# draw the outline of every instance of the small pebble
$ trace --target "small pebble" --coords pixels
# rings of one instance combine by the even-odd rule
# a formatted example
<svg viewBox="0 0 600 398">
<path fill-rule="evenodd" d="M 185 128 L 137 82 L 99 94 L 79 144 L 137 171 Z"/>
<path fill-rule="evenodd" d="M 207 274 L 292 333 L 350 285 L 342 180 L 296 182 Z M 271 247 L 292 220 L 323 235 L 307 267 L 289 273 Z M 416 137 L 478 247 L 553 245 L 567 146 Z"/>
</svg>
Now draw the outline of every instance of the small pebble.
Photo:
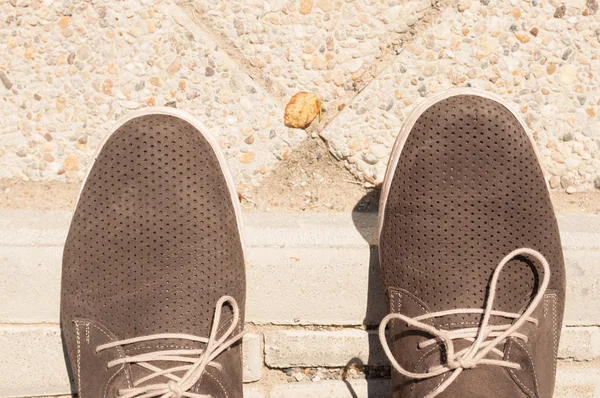
<svg viewBox="0 0 600 398">
<path fill-rule="evenodd" d="M 321 136 L 352 174 L 369 187 L 381 183 L 394 140 L 406 115 L 425 97 L 451 87 L 471 87 L 500 94 L 521 113 L 542 151 L 542 161 L 550 176 L 551 189 L 585 191 L 600 185 L 600 155 L 596 143 L 600 134 L 597 128 L 598 103 L 595 88 L 600 86 L 600 73 L 595 69 L 600 32 L 596 22 L 598 0 L 539 2 L 458 0 L 440 11 L 447 19 L 437 20 L 426 11 L 417 11 L 397 1 L 307 0 L 270 0 L 264 3 L 232 2 L 222 9 L 213 2 L 203 2 L 202 22 L 211 33 L 198 30 L 187 4 L 179 6 L 171 2 L 123 2 L 116 9 L 96 2 L 68 2 L 49 7 L 45 2 L 25 0 L 16 9 L 6 1 L 0 8 L 8 34 L 3 41 L 8 59 L 0 69 L 0 96 L 5 126 L 19 126 L 20 134 L 6 134 L 2 144 L 8 155 L 2 158 L 1 168 L 30 179 L 76 181 L 90 163 L 92 152 L 114 121 L 133 109 L 161 104 L 180 107 L 196 115 L 217 137 L 228 159 L 235 161 L 237 181 L 253 187 L 305 139 Z M 328 113 L 318 127 L 305 132 L 283 126 L 280 100 L 304 90 L 316 93 Z M 234 38 L 224 46 L 212 37 Z M 311 379 L 328 377 L 317 373 Z"/>
<path fill-rule="evenodd" d="M 5 73 L 1 70 L 0 71 L 0 80 L 5 88 L 8 90 L 10 90 L 11 89 L 13 85 L 12 83 Z"/>
</svg>

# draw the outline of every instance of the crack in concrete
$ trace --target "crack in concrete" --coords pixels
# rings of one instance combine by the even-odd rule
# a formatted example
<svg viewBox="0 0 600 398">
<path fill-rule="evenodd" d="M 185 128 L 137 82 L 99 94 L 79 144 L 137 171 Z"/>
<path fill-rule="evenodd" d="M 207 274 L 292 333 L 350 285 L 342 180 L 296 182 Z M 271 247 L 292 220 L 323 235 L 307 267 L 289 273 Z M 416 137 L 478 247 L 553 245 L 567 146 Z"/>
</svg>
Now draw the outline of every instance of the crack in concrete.
<svg viewBox="0 0 600 398">
<path fill-rule="evenodd" d="M 414 26 L 404 32 L 392 32 L 380 41 L 379 48 L 383 51 L 383 56 L 371 63 L 363 74 L 354 82 L 353 91 L 346 91 L 346 95 L 335 99 L 326 104 L 327 106 L 320 121 L 315 120 L 305 131 L 315 139 L 318 135 L 324 142 L 328 142 L 320 135 L 342 111 L 346 106 L 350 106 L 357 96 L 374 81 L 401 55 L 404 45 L 411 42 L 428 26 L 436 21 L 439 14 L 440 5 L 438 1 L 433 1 L 429 8 L 419 11 L 420 16 Z M 191 14 L 192 21 L 218 44 L 238 67 L 265 90 L 277 104 L 284 108 L 288 98 L 284 89 L 274 80 L 267 76 L 258 68 L 252 66 L 249 60 L 245 58 L 231 41 L 219 30 L 208 27 L 202 20 L 195 8 L 194 3 L 188 0 L 178 0 L 175 4 Z"/>
</svg>

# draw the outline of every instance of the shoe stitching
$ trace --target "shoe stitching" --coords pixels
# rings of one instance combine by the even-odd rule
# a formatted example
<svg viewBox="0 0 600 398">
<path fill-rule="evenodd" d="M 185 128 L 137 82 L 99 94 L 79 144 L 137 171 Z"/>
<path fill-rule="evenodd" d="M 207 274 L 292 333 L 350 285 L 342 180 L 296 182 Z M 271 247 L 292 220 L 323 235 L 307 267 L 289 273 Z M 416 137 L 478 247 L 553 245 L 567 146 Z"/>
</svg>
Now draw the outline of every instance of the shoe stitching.
<svg viewBox="0 0 600 398">
<path fill-rule="evenodd" d="M 509 373 L 513 376 L 513 378 L 518 384 L 520 386 L 524 389 L 531 395 L 533 395 L 533 393 L 518 377 L 514 372 L 512 369 L 508 369 Z M 512 347 L 513 346 L 509 344 L 508 346 L 507 355 L 507 359 L 511 358 L 510 357 L 510 352 Z"/>
<path fill-rule="evenodd" d="M 111 341 L 115 341 L 115 339 L 105 330 L 100 326 L 95 323 L 89 321 L 87 322 L 86 322 L 88 330 L 90 325 L 97 329 L 97 330 L 101 332 Z M 126 379 L 128 383 L 128 386 L 131 387 L 131 382 L 128 371 L 123 372 L 125 373 Z M 109 383 L 111 379 L 122 370 L 125 368 L 123 364 L 113 375 L 109 380 Z M 118 353 L 119 357 L 123 357 L 125 355 L 120 351 L 118 351 Z M 105 389 L 105 394 L 108 387 L 108 383 Z"/>
<path fill-rule="evenodd" d="M 218 331 L 222 331 L 221 330 L 227 323 L 230 319 L 227 319 L 226 322 L 224 322 L 219 326 Z M 241 363 L 243 364 L 243 354 L 242 350 L 238 350 Z M 240 333 L 242 329 L 243 328 L 241 324 L 242 323 L 239 323 L 236 328 L 237 328 Z"/>
<path fill-rule="evenodd" d="M 226 398 L 228 398 L 229 397 L 224 387 L 220 381 L 214 376 L 209 372 L 206 372 L 206 374 L 218 383 L 221 388 L 222 392 L 224 393 Z"/>
<path fill-rule="evenodd" d="M 124 340 L 115 341 L 109 336 L 110 342 L 97 346 L 96 352 L 116 347 L 123 353 L 122 346 L 128 345 L 140 342 L 169 338 L 174 339 L 183 339 L 202 342 L 206 343 L 210 350 L 192 350 L 191 354 L 199 354 L 197 361 L 190 361 L 191 365 L 186 366 L 187 374 L 175 381 L 168 382 L 168 389 L 179 394 L 196 388 L 203 378 L 206 368 L 213 359 L 238 341 L 243 337 L 244 332 L 227 339 L 234 331 L 240 327 L 239 316 L 239 307 L 233 298 L 229 296 L 222 296 L 217 303 L 212 327 L 208 338 L 202 338 L 190 335 L 167 333 L 136 337 Z M 108 363 L 109 368 L 120 364 L 122 369 L 126 364 L 139 362 L 142 366 L 147 362 L 164 360 L 162 358 L 168 356 L 167 360 L 172 357 L 176 359 L 180 352 L 174 351 L 140 354 L 129 357 L 124 355 L 120 358 L 113 360 Z M 123 394 L 129 396 L 139 395 L 140 392 L 148 396 L 153 396 L 157 393 L 162 396 L 161 384 L 154 384 L 141 387 L 134 387 L 124 391 Z M 222 308 L 227 303 L 231 304 L 233 311 L 230 324 L 220 322 Z M 148 368 L 156 371 L 140 380 L 148 380 L 169 372 L 152 366 Z M 210 375 L 221 387 L 227 397 L 229 397 L 223 386 L 214 376 Z M 225 335 L 218 337 L 219 331 L 226 327 Z"/>
<path fill-rule="evenodd" d="M 148 349 L 152 349 L 157 348 L 155 349 L 171 348 L 190 349 L 194 349 L 194 347 L 182 345 L 151 345 L 149 346 L 145 346 L 130 348 L 124 351 L 127 353 L 132 352 L 137 350 Z"/>
<path fill-rule="evenodd" d="M 401 290 L 394 289 L 390 289 L 392 297 L 396 296 L 399 300 L 392 300 L 392 311 L 396 313 L 401 309 L 402 305 L 402 301 L 403 295 Z M 433 348 L 423 354 L 415 366 L 415 372 L 421 361 L 428 355 L 436 349 L 436 347 L 431 347 Z M 440 378 L 439 382 L 432 391 L 438 388 L 442 384 L 446 377 L 445 373 Z M 426 312 L 429 312 L 418 301 L 413 299 L 413 303 L 414 302 L 422 309 Z M 417 383 L 412 383 L 410 396 L 412 397 L 414 394 L 415 384 Z M 392 329 L 394 335 L 396 327 L 394 325 L 398 322 L 392 322 Z M 396 303 L 400 303 L 398 307 L 396 307 Z M 412 299 L 409 294 L 408 297 Z"/>
<path fill-rule="evenodd" d="M 82 393 L 81 378 L 81 350 L 80 327 L 80 323 L 83 321 L 73 320 L 76 326 L 77 346 L 77 366 L 78 388 L 78 396 L 83 397 Z M 112 380 L 123 368 L 123 365 L 110 377 L 105 386 L 104 391 L 104 397 L 106 397 L 107 390 L 109 385 Z M 85 321 L 86 329 L 86 341 L 89 345 L 90 338 L 89 327 L 91 323 L 90 321 Z M 105 335 L 112 341 L 115 341 L 108 333 L 96 325 L 94 324 L 93 326 L 100 331 Z M 130 381 L 127 372 L 125 372 L 128 383 L 130 386 Z"/>
<path fill-rule="evenodd" d="M 431 392 L 438 388 L 439 388 L 446 378 L 446 376 L 448 375 L 444 374 L 442 376 L 441 374 L 440 380 L 436 387 L 429 392 Z"/>
<path fill-rule="evenodd" d="M 402 295 L 400 291 L 394 289 L 390 289 L 392 300 L 391 305 L 392 303 L 392 312 L 398 312 L 398 311 L 401 307 L 401 303 Z M 398 302 L 399 304 L 398 308 L 397 306 Z"/>
<path fill-rule="evenodd" d="M 107 398 L 108 389 L 110 384 L 117 374 L 119 373 L 120 369 L 118 369 L 108 380 L 105 386 L 104 391 L 104 398 Z"/>
<path fill-rule="evenodd" d="M 392 312 L 397 313 L 399 312 L 402 306 L 402 294 L 400 291 L 392 290 L 392 294 L 394 299 L 392 301 Z M 392 334 L 391 338 L 396 335 L 397 331 L 397 322 L 393 322 L 395 323 L 392 323 Z"/>
<path fill-rule="evenodd" d="M 98 330 L 104 334 L 110 341 L 115 341 L 113 337 L 106 331 L 99 326 L 94 323 L 91 325 L 93 326 Z M 88 322 L 88 324 L 91 324 L 93 322 Z"/>
<path fill-rule="evenodd" d="M 467 309 L 447 310 L 424 314 L 412 318 L 400 313 L 390 313 L 382 319 L 378 329 L 378 334 L 385 352 L 394 368 L 401 374 L 409 378 L 418 379 L 425 379 L 439 376 L 445 373 L 453 374 L 435 390 L 426 396 L 431 397 L 438 396 L 453 383 L 463 370 L 473 368 L 481 364 L 502 366 L 513 369 L 522 369 L 518 363 L 485 357 L 492 351 L 499 355 L 503 355 L 495 346 L 509 338 L 507 355 L 510 355 L 511 341 L 515 339 L 527 340 L 527 336 L 517 331 L 527 323 L 533 323 L 537 326 L 538 322 L 532 315 L 544 298 L 544 293 L 548 287 L 550 280 L 550 266 L 546 258 L 538 251 L 525 247 L 514 250 L 505 256 L 498 264 L 494 270 L 492 278 L 489 283 L 489 292 L 486 298 L 485 309 Z M 524 254 L 539 260 L 544 269 L 542 282 L 529 304 L 522 312 L 516 313 L 494 310 L 494 301 L 500 275 L 504 267 L 512 258 Z M 407 370 L 400 365 L 393 354 L 385 335 L 385 328 L 390 322 L 399 320 L 405 322 L 410 326 L 431 334 L 435 337 L 418 344 L 422 348 L 441 342 L 447 347 L 447 364 L 434 367 L 423 373 L 417 373 Z M 483 319 L 479 329 L 459 329 L 450 331 L 436 327 L 424 322 L 429 319 L 448 315 L 482 313 Z M 490 318 L 496 315 L 516 320 L 505 325 L 495 326 L 490 324 Z M 455 353 L 453 341 L 456 339 L 464 339 L 472 342 L 471 346 Z M 539 385 L 535 368 L 529 352 L 526 347 L 522 347 L 530 361 L 533 368 L 534 378 L 534 388 L 539 391 Z M 509 373 L 514 376 L 514 372 Z"/>
<path fill-rule="evenodd" d="M 464 322 L 454 322 L 442 324 L 438 326 L 440 328 L 449 326 L 468 325 L 475 326 L 479 325 L 479 322 L 472 322 L 466 321 Z"/>
<path fill-rule="evenodd" d="M 529 360 L 531 365 L 534 378 L 534 386 L 537 391 L 539 391 L 537 376 L 534 363 L 532 358 L 527 348 L 520 343 L 514 338 L 511 342 L 516 344 L 524 351 L 527 356 Z M 511 374 L 517 383 L 531 394 L 531 395 L 535 396 L 536 394 L 528 388 L 525 384 L 516 374 L 513 369 L 507 369 Z M 507 358 L 509 360 L 512 346 L 509 342 L 507 352 Z"/>
<path fill-rule="evenodd" d="M 396 313 L 397 304 L 401 299 L 401 295 L 398 291 L 391 289 L 390 288 L 391 300 L 391 308 L 392 312 Z M 397 332 L 397 322 L 391 322 L 390 333 L 391 334 L 390 338 L 393 342 L 393 336 L 395 336 Z M 393 369 L 392 372 L 394 371 Z"/>
<path fill-rule="evenodd" d="M 131 387 L 131 382 L 129 374 L 125 368 L 125 365 L 123 365 L 119 368 L 118 368 L 108 380 L 105 386 L 104 391 L 104 397 L 106 398 L 106 394 L 107 394 L 110 383 L 117 374 L 122 370 L 124 370 L 125 376 L 127 381 L 128 387 Z M 111 342 L 116 340 L 106 331 L 100 326 L 95 323 L 87 322 L 88 327 L 89 329 L 90 324 L 99 331 L 103 333 Z M 118 356 L 123 358 L 124 354 L 118 349 Z"/>
<path fill-rule="evenodd" d="M 525 345 L 520 342 L 516 340 L 514 341 L 524 350 L 530 361 L 532 366 L 533 376 L 534 374 L 534 381 L 535 388 L 539 393 L 539 386 L 536 369 L 535 364 L 531 355 L 529 351 Z"/>
<path fill-rule="evenodd" d="M 81 372 L 80 370 L 81 366 L 81 350 L 80 338 L 79 325 L 78 321 L 72 321 L 75 323 L 76 327 L 75 326 L 76 332 L 77 356 L 77 374 L 78 384 L 77 382 L 78 388 L 78 396 L 79 398 L 83 398 L 81 384 L 81 380 L 80 376 Z"/>
<path fill-rule="evenodd" d="M 419 359 L 413 368 L 415 372 L 418 370 L 420 365 L 428 355 L 438 349 L 438 347 L 434 346 L 423 354 Z M 414 383 L 411 383 L 411 397 L 413 396 L 416 382 L 412 382 Z M 440 386 L 443 381 L 445 377 L 445 375 L 444 374 L 440 382 L 436 388 Z M 435 389 L 430 390 L 434 392 Z"/>
<path fill-rule="evenodd" d="M 196 392 L 197 392 L 201 385 L 204 378 L 204 374 L 203 374 L 198 381 L 195 388 Z M 227 394 L 222 385 L 215 377 L 211 375 L 209 371 L 206 371 L 205 374 L 207 374 L 212 378 L 217 381 L 223 390 L 223 391 L 227 397 Z M 217 332 L 221 331 L 222 328 L 226 325 L 229 320 L 234 318 L 232 318 L 228 319 L 219 325 L 217 329 Z M 243 359 L 242 354 L 240 349 L 240 356 L 243 362 Z M 240 325 L 238 324 L 237 328 L 239 329 Z"/>
<path fill-rule="evenodd" d="M 239 352 L 240 362 L 242 365 L 243 368 L 244 359 L 243 361 L 243 351 L 244 350 L 240 349 L 237 351 Z M 240 324 L 238 329 L 240 333 L 242 330 L 242 325 Z M 242 339 L 242 343 L 243 345 L 243 341 Z"/>
<path fill-rule="evenodd" d="M 547 295 L 552 298 L 552 307 L 553 317 L 552 321 L 553 337 L 553 349 L 554 357 L 553 370 L 555 376 L 556 374 L 556 362 L 558 347 L 558 331 L 557 333 L 558 325 L 556 311 L 557 296 L 556 293 L 551 293 Z"/>
<path fill-rule="evenodd" d="M 422 302 L 411 293 L 403 289 L 391 288 L 390 287 L 390 291 L 394 292 L 400 296 L 405 295 L 409 298 L 422 309 L 425 313 L 429 313 L 428 309 L 426 308 Z"/>
</svg>

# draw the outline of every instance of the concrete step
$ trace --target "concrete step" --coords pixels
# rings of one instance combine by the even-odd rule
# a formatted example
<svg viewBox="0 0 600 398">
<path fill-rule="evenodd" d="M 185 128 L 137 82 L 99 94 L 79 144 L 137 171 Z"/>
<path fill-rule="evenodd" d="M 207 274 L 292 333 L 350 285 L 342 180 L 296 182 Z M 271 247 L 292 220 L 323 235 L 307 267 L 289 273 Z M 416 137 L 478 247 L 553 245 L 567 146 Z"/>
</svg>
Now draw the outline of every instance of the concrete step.
<svg viewBox="0 0 600 398">
<path fill-rule="evenodd" d="M 268 385 L 244 385 L 244 398 L 304 398 L 308 397 L 315 398 L 389 398 L 389 379 L 354 379 L 352 380 L 328 380 L 313 382 L 283 383 L 275 382 Z M 600 377 L 600 368 L 573 368 L 567 364 L 559 363 L 554 398 L 598 398 L 600 394 L 600 389 L 597 381 Z M 52 398 L 71 398 L 71 395 L 60 395 Z"/>
<path fill-rule="evenodd" d="M 366 325 L 376 325 L 385 311 L 381 292 L 375 243 L 377 215 L 365 213 L 250 213 L 245 215 L 247 236 L 248 278 L 247 316 L 251 330 L 245 345 L 245 378 L 248 383 L 248 396 L 265 397 L 365 397 L 386 396 L 387 381 L 382 379 L 345 381 L 333 380 L 305 383 L 278 383 L 266 374 L 292 368 L 342 368 L 353 361 L 372 366 L 387 365 L 373 330 Z M 61 259 L 71 215 L 67 212 L 35 211 L 0 211 L 0 397 L 69 394 L 70 387 L 63 356 L 58 325 Z M 559 355 L 560 359 L 558 397 L 600 397 L 600 297 L 597 293 L 600 277 L 600 215 L 560 214 L 559 221 L 567 265 L 568 291 L 565 322 Z"/>
</svg>

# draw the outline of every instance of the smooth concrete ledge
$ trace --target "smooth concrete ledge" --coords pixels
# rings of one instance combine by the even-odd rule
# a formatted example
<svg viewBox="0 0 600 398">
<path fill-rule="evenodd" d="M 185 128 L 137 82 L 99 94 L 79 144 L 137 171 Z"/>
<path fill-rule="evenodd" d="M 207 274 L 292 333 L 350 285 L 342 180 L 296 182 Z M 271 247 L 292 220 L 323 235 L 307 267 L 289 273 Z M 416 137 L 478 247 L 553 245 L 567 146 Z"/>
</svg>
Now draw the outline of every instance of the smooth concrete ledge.
<svg viewBox="0 0 600 398">
<path fill-rule="evenodd" d="M 343 213 L 329 212 L 325 213 L 309 212 L 279 213 L 251 213 L 244 214 L 248 247 L 363 247 L 377 244 L 376 234 L 377 230 L 377 213 Z M 0 246 L 62 246 L 65 242 L 72 215 L 72 212 L 56 211 L 12 211 L 0 210 Z M 564 249 L 600 249 L 600 215 L 586 214 L 557 214 Z"/>
<path fill-rule="evenodd" d="M 370 213 L 246 213 L 247 249 L 247 321 L 258 324 L 301 325 L 376 325 L 385 313 L 376 249 L 374 245 L 377 215 Z M 58 323 L 60 276 L 62 250 L 71 217 L 69 212 L 0 211 L 0 323 Z M 558 216 L 567 266 L 567 300 L 565 322 L 567 326 L 587 326 L 600 325 L 600 297 L 597 293 L 600 286 L 600 215 L 563 214 Z"/>
</svg>

